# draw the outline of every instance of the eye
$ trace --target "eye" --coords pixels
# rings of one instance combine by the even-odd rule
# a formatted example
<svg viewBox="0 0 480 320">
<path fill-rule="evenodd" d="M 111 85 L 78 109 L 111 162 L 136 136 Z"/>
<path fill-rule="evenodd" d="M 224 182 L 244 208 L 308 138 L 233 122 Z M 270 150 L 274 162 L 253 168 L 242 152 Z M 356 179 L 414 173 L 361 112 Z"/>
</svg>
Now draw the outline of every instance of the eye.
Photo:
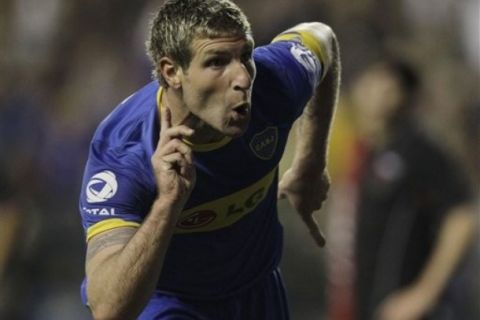
<svg viewBox="0 0 480 320">
<path fill-rule="evenodd" d="M 215 68 L 222 67 L 228 64 L 229 61 L 227 57 L 214 57 L 212 58 L 207 60 L 206 65 L 208 67 L 213 67 Z"/>
<path fill-rule="evenodd" d="M 253 52 L 249 51 L 242 54 L 241 58 L 242 62 L 249 62 L 252 58 L 252 53 Z"/>
</svg>

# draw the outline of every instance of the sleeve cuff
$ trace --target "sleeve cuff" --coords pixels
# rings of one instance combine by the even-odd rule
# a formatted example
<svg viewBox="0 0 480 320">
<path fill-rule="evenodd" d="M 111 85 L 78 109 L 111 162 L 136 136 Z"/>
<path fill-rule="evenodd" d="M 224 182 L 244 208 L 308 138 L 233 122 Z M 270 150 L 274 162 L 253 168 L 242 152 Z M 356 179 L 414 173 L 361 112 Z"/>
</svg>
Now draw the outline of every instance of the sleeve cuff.
<svg viewBox="0 0 480 320">
<path fill-rule="evenodd" d="M 117 228 L 124 227 L 132 227 L 136 228 L 140 227 L 140 223 L 135 222 L 131 221 L 126 221 L 121 219 L 115 218 L 111 219 L 104 220 L 93 225 L 88 228 L 86 234 L 86 240 L 87 242 L 93 237 L 103 232 Z"/>
</svg>

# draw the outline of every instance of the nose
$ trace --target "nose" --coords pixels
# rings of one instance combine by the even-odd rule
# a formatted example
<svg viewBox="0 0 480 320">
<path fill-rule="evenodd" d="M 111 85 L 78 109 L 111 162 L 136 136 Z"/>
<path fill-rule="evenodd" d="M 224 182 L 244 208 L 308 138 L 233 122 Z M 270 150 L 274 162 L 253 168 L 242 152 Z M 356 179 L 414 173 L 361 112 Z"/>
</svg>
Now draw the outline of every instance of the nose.
<svg viewBox="0 0 480 320">
<path fill-rule="evenodd" d="M 233 71 L 233 84 L 234 90 L 247 91 L 251 88 L 253 80 L 255 73 L 254 67 L 241 62 L 235 64 L 236 66 Z"/>
</svg>

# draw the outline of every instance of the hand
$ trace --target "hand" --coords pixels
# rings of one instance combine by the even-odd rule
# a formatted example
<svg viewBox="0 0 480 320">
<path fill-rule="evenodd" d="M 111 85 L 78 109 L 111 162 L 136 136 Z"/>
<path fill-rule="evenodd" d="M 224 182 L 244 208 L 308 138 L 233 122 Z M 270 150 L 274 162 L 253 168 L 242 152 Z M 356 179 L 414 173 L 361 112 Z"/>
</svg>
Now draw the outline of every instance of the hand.
<svg viewBox="0 0 480 320">
<path fill-rule="evenodd" d="M 187 200 L 195 184 L 196 175 L 191 148 L 181 139 L 192 136 L 194 130 L 184 125 L 176 126 L 171 126 L 171 111 L 166 107 L 161 110 L 161 126 L 159 140 L 157 147 L 151 159 L 158 187 L 158 196 L 163 200 L 183 206 Z"/>
<path fill-rule="evenodd" d="M 288 198 L 289 201 L 294 208 L 300 215 L 303 221 L 304 221 L 316 243 L 322 248 L 325 244 L 325 239 L 313 215 L 313 212 L 320 209 L 324 201 L 327 197 L 327 193 L 330 185 L 330 180 L 327 172 L 325 171 L 320 175 L 314 174 L 301 176 L 295 171 L 290 168 L 284 174 L 278 186 L 278 200 Z"/>
<path fill-rule="evenodd" d="M 433 304 L 427 292 L 425 292 L 417 287 L 413 286 L 408 288 L 398 290 L 394 292 L 385 299 L 376 311 L 376 315 L 375 319 L 380 320 L 419 320 L 429 312 Z"/>
</svg>

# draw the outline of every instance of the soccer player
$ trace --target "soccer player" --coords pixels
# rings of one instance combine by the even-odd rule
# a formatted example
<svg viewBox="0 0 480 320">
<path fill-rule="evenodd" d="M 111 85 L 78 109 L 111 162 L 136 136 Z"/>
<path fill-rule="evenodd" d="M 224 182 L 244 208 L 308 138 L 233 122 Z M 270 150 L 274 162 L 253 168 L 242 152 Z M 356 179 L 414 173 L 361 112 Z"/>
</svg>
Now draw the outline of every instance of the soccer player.
<svg viewBox="0 0 480 320">
<path fill-rule="evenodd" d="M 278 266 L 282 248 L 282 229 L 277 216 L 276 197 L 289 199 L 320 247 L 325 241 L 312 215 L 325 199 L 329 184 L 325 160 L 328 134 L 338 93 L 339 79 L 338 45 L 334 33 L 327 25 L 316 22 L 299 24 L 276 37 L 271 44 L 255 49 L 249 24 L 244 14 L 234 3 L 224 0 L 171 0 L 162 6 L 152 24 L 148 52 L 153 61 L 156 79 L 123 101 L 99 126 L 92 141 L 81 192 L 80 209 L 87 238 L 86 277 L 82 287 L 83 298 L 97 319 L 289 319 L 288 310 Z M 301 134 L 292 166 L 278 183 L 278 167 L 292 123 L 299 117 Z"/>
</svg>

